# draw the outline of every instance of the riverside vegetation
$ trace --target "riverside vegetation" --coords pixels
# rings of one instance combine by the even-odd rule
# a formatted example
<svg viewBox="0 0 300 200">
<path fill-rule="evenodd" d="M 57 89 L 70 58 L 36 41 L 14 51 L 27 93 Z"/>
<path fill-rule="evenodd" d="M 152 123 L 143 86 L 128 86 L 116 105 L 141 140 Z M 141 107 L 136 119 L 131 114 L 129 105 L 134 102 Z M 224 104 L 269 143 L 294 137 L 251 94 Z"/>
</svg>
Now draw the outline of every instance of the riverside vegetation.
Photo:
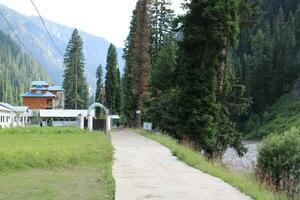
<svg viewBox="0 0 300 200">
<path fill-rule="evenodd" d="M 112 159 L 113 151 L 109 138 L 102 132 L 89 133 L 89 132 L 73 128 L 19 128 L 15 129 L 4 129 L 0 130 L 0 199 L 101 199 L 114 200 L 114 181 L 112 177 Z"/>
</svg>

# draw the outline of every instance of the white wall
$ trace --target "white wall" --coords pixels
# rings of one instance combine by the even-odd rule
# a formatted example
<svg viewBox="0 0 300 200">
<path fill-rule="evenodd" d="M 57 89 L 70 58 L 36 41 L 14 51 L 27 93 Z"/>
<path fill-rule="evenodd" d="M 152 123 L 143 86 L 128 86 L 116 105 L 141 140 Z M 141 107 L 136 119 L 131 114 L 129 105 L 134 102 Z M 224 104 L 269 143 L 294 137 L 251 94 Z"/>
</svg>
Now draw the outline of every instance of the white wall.
<svg viewBox="0 0 300 200">
<path fill-rule="evenodd" d="M 1 128 L 6 128 L 11 127 L 12 123 L 12 116 L 10 112 L 4 112 L 0 110 L 0 124 Z"/>
<path fill-rule="evenodd" d="M 27 123 L 28 117 L 25 115 L 21 115 L 17 117 L 15 113 L 11 112 L 7 112 L 3 111 L 0 110 L 0 128 L 7 128 L 20 126 L 23 127 L 27 125 Z"/>
</svg>

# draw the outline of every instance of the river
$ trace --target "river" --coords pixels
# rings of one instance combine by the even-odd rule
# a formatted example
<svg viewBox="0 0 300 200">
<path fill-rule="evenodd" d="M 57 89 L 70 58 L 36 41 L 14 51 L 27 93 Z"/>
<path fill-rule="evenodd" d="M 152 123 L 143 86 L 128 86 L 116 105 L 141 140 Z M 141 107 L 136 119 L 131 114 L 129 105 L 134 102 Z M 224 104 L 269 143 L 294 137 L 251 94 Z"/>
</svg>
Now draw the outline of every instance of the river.
<svg viewBox="0 0 300 200">
<path fill-rule="evenodd" d="M 242 157 L 240 158 L 237 154 L 234 149 L 231 148 L 227 150 L 223 157 L 223 164 L 229 168 L 235 171 L 251 172 L 254 171 L 257 161 L 258 154 L 258 150 L 260 143 L 260 142 L 249 141 L 244 143 L 247 148 L 248 148 L 248 152 Z"/>
</svg>

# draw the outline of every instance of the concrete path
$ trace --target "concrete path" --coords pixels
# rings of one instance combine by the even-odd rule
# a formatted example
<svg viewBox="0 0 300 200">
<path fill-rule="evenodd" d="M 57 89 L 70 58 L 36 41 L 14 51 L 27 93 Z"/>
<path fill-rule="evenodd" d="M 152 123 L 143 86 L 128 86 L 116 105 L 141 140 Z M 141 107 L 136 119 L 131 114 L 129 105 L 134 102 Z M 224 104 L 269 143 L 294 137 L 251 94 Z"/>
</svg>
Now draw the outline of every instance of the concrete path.
<svg viewBox="0 0 300 200">
<path fill-rule="evenodd" d="M 177 160 L 171 153 L 169 149 L 151 140 L 127 130 L 112 133 L 112 142 L 115 149 L 115 159 L 113 167 L 113 173 L 116 183 L 116 200 L 176 200 L 249 200 L 251 199 L 228 184 L 219 179 L 204 173 L 185 164 Z"/>
</svg>

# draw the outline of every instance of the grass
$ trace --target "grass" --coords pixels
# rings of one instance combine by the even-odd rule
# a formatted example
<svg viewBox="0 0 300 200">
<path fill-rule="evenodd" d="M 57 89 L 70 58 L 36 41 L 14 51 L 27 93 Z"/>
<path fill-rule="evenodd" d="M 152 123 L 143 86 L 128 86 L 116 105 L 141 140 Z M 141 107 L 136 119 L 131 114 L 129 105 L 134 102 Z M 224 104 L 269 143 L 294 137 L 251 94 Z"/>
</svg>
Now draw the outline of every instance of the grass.
<svg viewBox="0 0 300 200">
<path fill-rule="evenodd" d="M 263 118 L 254 128 L 247 136 L 248 139 L 258 138 L 262 138 L 272 133 L 277 133 L 279 134 L 290 129 L 290 128 L 295 127 L 300 128 L 300 97 L 295 97 L 290 94 L 288 94 L 281 97 L 277 102 L 267 109 L 263 116 Z"/>
<path fill-rule="evenodd" d="M 196 151 L 184 146 L 179 144 L 176 140 L 166 135 L 149 133 L 141 130 L 136 130 L 136 132 L 142 135 L 158 142 L 170 149 L 173 154 L 180 160 L 195 168 L 200 170 L 213 176 L 218 177 L 241 191 L 256 200 L 288 200 L 288 198 L 280 194 L 274 192 L 260 183 L 253 175 L 249 174 L 243 174 L 231 171 L 218 164 L 210 162 L 203 156 Z"/>
<path fill-rule="evenodd" d="M 73 128 L 19 128 L 15 129 L 0 129 L 0 199 L 102 199 L 114 199 L 114 181 L 112 177 L 112 161 L 113 149 L 109 138 L 103 133 L 93 133 Z"/>
</svg>

